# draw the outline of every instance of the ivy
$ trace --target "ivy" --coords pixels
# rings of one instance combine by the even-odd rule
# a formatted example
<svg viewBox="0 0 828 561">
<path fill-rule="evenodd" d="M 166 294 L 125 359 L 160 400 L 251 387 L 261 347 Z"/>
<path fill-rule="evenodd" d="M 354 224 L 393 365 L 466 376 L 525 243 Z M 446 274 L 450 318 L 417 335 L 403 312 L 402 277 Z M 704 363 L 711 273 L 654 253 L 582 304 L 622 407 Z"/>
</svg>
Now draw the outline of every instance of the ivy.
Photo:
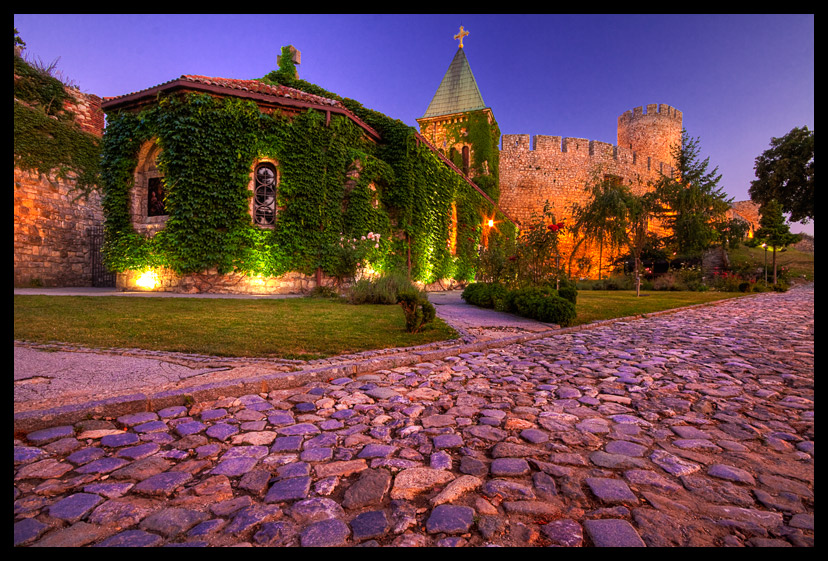
<svg viewBox="0 0 828 561">
<path fill-rule="evenodd" d="M 296 78 L 289 58 L 283 49 L 282 67 L 261 80 L 289 86 L 337 100 L 381 134 L 381 143 L 368 142 L 361 127 L 345 116 L 332 114 L 328 123 L 324 114 L 313 109 L 289 118 L 278 112 L 263 114 L 252 101 L 195 94 L 162 96 L 156 105 L 137 114 L 123 113 L 110 114 L 105 136 L 101 172 L 106 220 L 105 261 L 112 270 L 122 271 L 164 266 L 184 275 L 215 267 L 218 271 L 277 276 L 293 270 L 310 275 L 319 268 L 330 276 L 343 269 L 343 253 L 337 249 L 341 238 L 358 239 L 372 232 L 380 238 L 365 254 L 375 270 L 391 272 L 410 270 L 412 279 L 430 283 L 441 278 L 472 279 L 481 232 L 481 219 L 493 213 L 492 205 L 426 146 L 417 142 L 414 128 Z M 130 222 L 129 199 L 140 148 L 153 138 L 161 148 L 157 164 L 163 176 L 169 220 L 152 239 L 136 233 Z M 248 188 L 254 161 L 264 158 L 276 161 L 281 175 L 277 193 L 277 220 L 272 230 L 253 225 L 249 211 L 251 193 Z M 448 246 L 452 204 L 457 207 L 458 227 L 456 256 Z"/>
<path fill-rule="evenodd" d="M 62 82 L 42 70 L 32 67 L 16 53 L 14 59 L 14 166 L 23 170 L 43 175 L 55 174 L 59 179 L 73 179 L 75 188 L 83 195 L 94 189 L 98 182 L 100 149 L 100 143 L 97 137 L 81 130 L 74 124 L 74 114 L 63 109 L 63 103 L 71 98 Z"/>
</svg>

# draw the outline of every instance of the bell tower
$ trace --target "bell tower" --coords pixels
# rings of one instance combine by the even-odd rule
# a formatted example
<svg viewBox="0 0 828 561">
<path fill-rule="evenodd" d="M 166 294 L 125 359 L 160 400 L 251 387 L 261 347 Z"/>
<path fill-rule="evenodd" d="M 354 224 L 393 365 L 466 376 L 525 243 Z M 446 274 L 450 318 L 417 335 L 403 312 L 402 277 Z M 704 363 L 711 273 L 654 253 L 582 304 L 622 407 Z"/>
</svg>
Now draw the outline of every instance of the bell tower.
<svg viewBox="0 0 828 561">
<path fill-rule="evenodd" d="M 453 161 L 467 175 L 471 175 L 474 150 L 469 134 L 469 123 L 473 117 L 476 121 L 484 117 L 490 126 L 495 123 L 491 109 L 486 106 L 481 95 L 464 50 L 463 39 L 470 34 L 461 26 L 454 39 L 459 40 L 459 46 L 436 92 L 422 117 L 417 119 L 421 134 L 439 150 Z M 492 162 L 485 167 L 491 167 Z"/>
</svg>

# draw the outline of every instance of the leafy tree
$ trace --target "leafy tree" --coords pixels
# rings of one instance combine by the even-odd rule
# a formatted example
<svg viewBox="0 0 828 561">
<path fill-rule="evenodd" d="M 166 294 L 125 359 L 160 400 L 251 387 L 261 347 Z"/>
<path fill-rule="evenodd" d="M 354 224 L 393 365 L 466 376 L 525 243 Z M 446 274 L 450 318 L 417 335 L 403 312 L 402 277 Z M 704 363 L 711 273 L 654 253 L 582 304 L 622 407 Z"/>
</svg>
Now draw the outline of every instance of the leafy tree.
<svg viewBox="0 0 828 561">
<path fill-rule="evenodd" d="M 570 262 L 579 246 L 586 240 L 597 240 L 599 245 L 598 278 L 601 279 L 601 265 L 603 258 L 603 247 L 605 242 L 617 244 L 623 243 L 623 231 L 617 227 L 622 219 L 624 210 L 623 200 L 621 195 L 622 191 L 617 188 L 619 182 L 617 178 L 605 175 L 604 179 L 595 181 L 586 187 L 586 203 L 573 203 L 570 207 L 574 221 L 571 231 L 577 240 L 570 257 Z"/>
<path fill-rule="evenodd" d="M 662 206 L 660 213 L 665 226 L 669 227 L 672 233 L 664 240 L 680 254 L 690 254 L 702 252 L 720 237 L 715 224 L 724 220 L 724 215 L 732 203 L 719 185 L 721 178 L 717 166 L 709 171 L 709 157 L 701 161 L 698 138 L 689 137 L 686 130 L 682 130 L 681 144 L 673 147 L 673 155 L 677 164 L 671 175 L 663 177 L 656 187 L 657 196 Z"/>
<path fill-rule="evenodd" d="M 777 285 L 777 271 L 776 256 L 777 250 L 799 241 L 801 236 L 790 232 L 788 223 L 784 220 L 782 205 L 775 200 L 771 200 L 760 208 L 760 227 L 755 234 L 755 238 L 761 240 L 771 248 L 773 252 L 773 283 Z"/>
<path fill-rule="evenodd" d="M 715 228 L 718 236 L 717 241 L 723 248 L 734 249 L 742 242 L 750 229 L 749 223 L 740 218 L 725 218 L 714 223 Z"/>
<path fill-rule="evenodd" d="M 15 27 L 14 29 L 14 46 L 16 50 L 19 46 L 22 50 L 26 45 L 26 44 L 19 35 L 19 31 Z"/>
<path fill-rule="evenodd" d="M 539 286 L 546 283 L 552 283 L 553 277 L 557 283 L 559 276 L 559 235 L 564 226 L 563 222 L 557 222 L 548 201 L 546 201 L 542 213 L 533 215 L 528 223 L 520 231 L 515 244 L 515 252 L 517 277 L 516 282 L 520 287 L 533 286 Z"/>
<path fill-rule="evenodd" d="M 634 259 L 635 271 L 636 297 L 640 296 L 641 272 L 642 265 L 641 258 L 644 250 L 652 240 L 653 236 L 648 227 L 651 220 L 658 215 L 660 206 L 655 192 L 649 192 L 639 196 L 632 193 L 629 188 L 623 188 L 622 197 L 626 211 L 624 217 L 624 241 Z"/>
<path fill-rule="evenodd" d="M 780 203 L 783 213 L 790 213 L 790 221 L 807 223 L 814 218 L 815 193 L 814 186 L 814 132 L 805 127 L 794 128 L 782 138 L 772 138 L 771 147 L 756 158 L 754 168 L 757 179 L 751 182 L 749 193 L 752 201 L 763 206 L 774 199 Z"/>
<path fill-rule="evenodd" d="M 576 220 L 576 228 L 579 233 L 593 232 L 618 245 L 626 246 L 634 260 L 634 271 L 636 282 L 636 295 L 640 296 L 641 257 L 647 245 L 652 243 L 653 234 L 649 230 L 649 222 L 658 215 L 660 204 L 656 193 L 652 191 L 639 195 L 634 194 L 630 188 L 609 177 L 590 188 L 591 195 L 586 205 L 574 205 Z"/>
</svg>

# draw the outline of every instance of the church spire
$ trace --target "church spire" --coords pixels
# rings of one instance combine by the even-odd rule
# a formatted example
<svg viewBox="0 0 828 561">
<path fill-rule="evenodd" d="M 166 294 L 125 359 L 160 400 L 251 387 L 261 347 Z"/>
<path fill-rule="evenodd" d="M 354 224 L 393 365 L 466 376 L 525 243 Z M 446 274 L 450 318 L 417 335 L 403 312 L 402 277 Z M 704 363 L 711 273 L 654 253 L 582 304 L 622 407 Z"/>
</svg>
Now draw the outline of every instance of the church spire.
<svg viewBox="0 0 828 561">
<path fill-rule="evenodd" d="M 446 73 L 431 102 L 422 118 L 472 111 L 486 108 L 475 79 L 470 67 L 463 48 L 462 41 L 464 31 L 461 26 L 461 33 L 456 34 L 455 39 L 460 39 L 460 45 Z"/>
</svg>

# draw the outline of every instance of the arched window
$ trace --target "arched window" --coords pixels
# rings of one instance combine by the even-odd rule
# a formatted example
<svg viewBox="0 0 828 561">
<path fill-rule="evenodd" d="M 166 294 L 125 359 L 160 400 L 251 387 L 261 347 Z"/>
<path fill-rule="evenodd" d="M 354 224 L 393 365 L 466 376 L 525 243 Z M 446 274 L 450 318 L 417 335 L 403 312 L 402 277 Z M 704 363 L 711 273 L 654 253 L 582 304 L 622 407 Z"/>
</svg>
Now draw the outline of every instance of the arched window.
<svg viewBox="0 0 828 561">
<path fill-rule="evenodd" d="M 153 236 L 164 227 L 169 217 L 169 211 L 166 207 L 166 190 L 162 174 L 158 168 L 157 163 L 161 150 L 156 140 L 152 139 L 144 143 L 141 147 L 138 154 L 138 162 L 134 174 L 134 182 L 130 194 L 130 216 L 133 227 L 138 231 L 149 236 Z"/>
<path fill-rule="evenodd" d="M 275 166 L 270 163 L 261 163 L 256 166 L 254 173 L 253 198 L 252 212 L 254 223 L 260 226 L 274 226 L 276 218 L 276 197 L 278 185 L 278 172 Z"/>
</svg>

